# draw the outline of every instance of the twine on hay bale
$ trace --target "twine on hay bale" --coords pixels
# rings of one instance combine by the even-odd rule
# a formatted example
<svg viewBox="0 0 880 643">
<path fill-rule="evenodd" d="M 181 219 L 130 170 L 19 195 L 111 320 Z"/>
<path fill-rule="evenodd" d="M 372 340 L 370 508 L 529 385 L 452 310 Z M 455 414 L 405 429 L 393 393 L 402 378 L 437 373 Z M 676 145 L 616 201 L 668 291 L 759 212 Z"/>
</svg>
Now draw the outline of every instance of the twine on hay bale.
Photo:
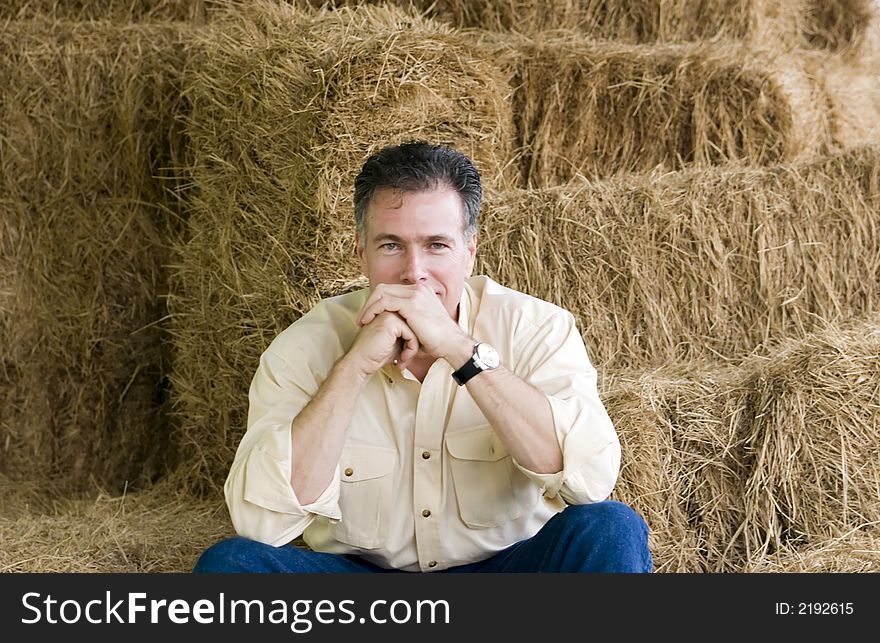
<svg viewBox="0 0 880 643">
<path fill-rule="evenodd" d="M 520 169 L 523 184 L 538 188 L 563 183 L 579 174 L 592 178 L 656 169 L 675 170 L 691 166 L 713 166 L 733 161 L 760 166 L 797 160 L 828 150 L 831 145 L 826 112 L 819 85 L 804 71 L 797 56 L 770 50 L 755 51 L 730 43 L 699 43 L 683 45 L 631 45 L 587 40 L 572 32 L 554 32 L 535 37 L 485 36 L 495 43 L 498 59 L 510 71 L 518 143 L 522 150 Z"/>
<path fill-rule="evenodd" d="M 184 195 L 191 207 L 188 232 L 177 244 L 174 288 L 169 304 L 174 314 L 176 360 L 173 383 L 182 438 L 189 450 L 189 479 L 200 489 L 221 484 L 245 425 L 248 386 L 259 357 L 272 338 L 320 298 L 363 284 L 354 252 L 353 179 L 367 155 L 386 143 L 422 138 L 459 147 L 476 161 L 488 184 L 502 180 L 512 141 L 505 77 L 490 60 L 453 31 L 392 7 L 309 13 L 273 4 L 257 4 L 217 17 L 196 46 L 198 53 L 189 70 L 186 93 L 193 107 L 186 127 L 193 147 L 192 188 Z"/>
<path fill-rule="evenodd" d="M 476 271 L 488 274 L 500 282 L 565 307 L 575 315 L 594 363 L 600 371 L 662 366 L 678 360 L 711 359 L 736 360 L 761 345 L 788 336 L 800 337 L 826 324 L 877 309 L 880 299 L 880 228 L 875 224 L 880 205 L 880 149 L 868 146 L 813 162 L 768 168 L 722 168 L 592 182 L 582 181 L 556 188 L 488 192 L 480 229 Z"/>
<path fill-rule="evenodd" d="M 79 497 L 55 496 L 55 490 L 35 487 L 23 490 L 20 483 L 0 477 L 0 497 L 28 495 L 31 501 L 19 505 L 16 512 L 0 511 L 0 572 L 64 573 L 85 572 L 118 573 L 163 572 L 188 573 L 202 551 L 216 541 L 235 535 L 224 506 L 214 500 L 202 500 L 183 493 L 173 484 L 162 484 L 148 490 L 118 494 L 96 489 Z"/>
<path fill-rule="evenodd" d="M 162 265 L 166 258 L 165 230 L 174 225 L 162 177 L 181 154 L 182 142 L 172 119 L 180 96 L 174 79 L 182 64 L 183 31 L 179 28 L 31 21 L 4 23 L 0 29 L 2 92 L 0 122 L 4 256 L 0 264 L 6 296 L 2 312 L 4 403 L 0 417 L 1 471 L 12 478 L 50 478 L 73 490 L 93 480 L 112 489 L 149 482 L 163 472 L 170 442 L 164 400 L 168 356 L 160 321 L 166 315 L 161 297 L 165 290 Z"/>
</svg>

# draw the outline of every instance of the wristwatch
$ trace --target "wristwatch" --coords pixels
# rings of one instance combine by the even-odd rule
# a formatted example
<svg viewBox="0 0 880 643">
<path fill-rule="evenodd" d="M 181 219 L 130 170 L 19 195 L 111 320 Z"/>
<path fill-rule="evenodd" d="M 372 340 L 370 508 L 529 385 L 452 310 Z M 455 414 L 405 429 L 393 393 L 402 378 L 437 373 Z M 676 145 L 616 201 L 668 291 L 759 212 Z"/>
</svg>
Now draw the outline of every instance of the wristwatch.
<svg viewBox="0 0 880 643">
<path fill-rule="evenodd" d="M 473 377 L 483 371 L 497 368 L 500 364 L 500 357 L 495 348 L 484 342 L 477 342 L 474 347 L 474 351 L 472 357 L 460 368 L 452 374 L 453 379 L 457 382 L 459 386 L 463 385 Z"/>
</svg>

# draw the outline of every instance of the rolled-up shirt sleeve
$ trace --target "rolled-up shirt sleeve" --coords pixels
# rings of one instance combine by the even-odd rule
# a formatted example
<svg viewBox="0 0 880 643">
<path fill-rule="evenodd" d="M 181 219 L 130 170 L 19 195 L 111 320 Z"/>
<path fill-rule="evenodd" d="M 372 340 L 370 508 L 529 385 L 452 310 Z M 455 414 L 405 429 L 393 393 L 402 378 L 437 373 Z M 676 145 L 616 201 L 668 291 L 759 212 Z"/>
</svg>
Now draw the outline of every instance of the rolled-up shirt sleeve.
<svg viewBox="0 0 880 643">
<path fill-rule="evenodd" d="M 519 469 L 538 484 L 547 498 L 561 497 L 568 504 L 586 504 L 606 499 L 612 492 L 619 472 L 621 452 L 618 436 L 611 420 L 598 394 L 596 370 L 591 363 L 573 316 L 560 308 L 556 313 L 537 326 L 521 348 L 515 371 L 547 397 L 551 409 L 555 434 L 563 457 L 563 469 L 553 474 L 536 473 L 517 464 Z"/>
<path fill-rule="evenodd" d="M 340 519 L 339 498 L 340 487 L 338 470 L 328 487 L 313 503 L 301 505 L 290 483 L 292 458 L 291 447 L 291 423 L 316 393 L 319 383 L 307 368 L 294 370 L 271 346 L 263 354 L 250 386 L 247 430 L 239 445 L 224 487 L 225 498 L 232 522 L 237 534 L 275 546 L 283 545 L 300 536 L 318 515 L 334 520 Z"/>
</svg>

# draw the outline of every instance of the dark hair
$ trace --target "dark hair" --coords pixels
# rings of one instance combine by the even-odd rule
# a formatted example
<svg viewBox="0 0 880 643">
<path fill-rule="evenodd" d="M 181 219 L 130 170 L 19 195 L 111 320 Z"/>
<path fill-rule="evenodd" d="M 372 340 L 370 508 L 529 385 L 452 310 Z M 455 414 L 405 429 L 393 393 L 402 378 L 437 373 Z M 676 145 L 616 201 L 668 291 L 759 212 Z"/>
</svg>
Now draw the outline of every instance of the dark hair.
<svg viewBox="0 0 880 643">
<path fill-rule="evenodd" d="M 381 188 L 390 188 L 404 192 L 416 192 L 432 190 L 442 186 L 453 189 L 459 194 L 462 204 L 462 228 L 465 239 L 469 239 L 476 231 L 482 195 L 480 176 L 470 159 L 460 152 L 441 145 L 432 145 L 422 141 L 417 141 L 383 148 L 368 158 L 355 180 L 354 201 L 355 219 L 358 233 L 363 239 L 366 229 L 366 216 L 371 201 L 376 191 Z"/>
</svg>

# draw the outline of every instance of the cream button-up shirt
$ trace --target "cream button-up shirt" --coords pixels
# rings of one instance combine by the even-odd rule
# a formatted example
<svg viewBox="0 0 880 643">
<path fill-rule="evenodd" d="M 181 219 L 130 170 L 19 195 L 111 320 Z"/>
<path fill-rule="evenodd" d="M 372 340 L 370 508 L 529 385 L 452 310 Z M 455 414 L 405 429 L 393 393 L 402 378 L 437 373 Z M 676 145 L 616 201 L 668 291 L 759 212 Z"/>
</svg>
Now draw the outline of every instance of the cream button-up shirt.
<svg viewBox="0 0 880 643">
<path fill-rule="evenodd" d="M 620 462 L 620 441 L 597 392 L 597 376 L 571 314 L 558 306 L 501 286 L 483 275 L 467 280 L 459 307 L 459 326 L 470 336 L 497 348 L 503 365 L 548 396 L 564 468 L 556 474 L 537 474 L 515 463 L 464 385 L 459 387 L 452 377 L 453 368 L 444 360 L 436 360 L 422 382 L 389 364 L 374 375 L 358 398 L 334 480 L 314 503 L 302 505 L 291 487 L 291 422 L 316 393 L 338 359 L 348 350 L 358 332 L 356 316 L 368 295 L 367 289 L 324 300 L 278 335 L 263 354 L 250 388 L 247 427 L 225 484 L 225 496 L 234 527 L 240 535 L 279 547 L 300 536 L 315 551 L 356 554 L 380 566 L 413 571 L 435 571 L 480 560 L 533 535 L 566 504 L 584 504 L 607 499 L 616 481 Z"/>
</svg>

